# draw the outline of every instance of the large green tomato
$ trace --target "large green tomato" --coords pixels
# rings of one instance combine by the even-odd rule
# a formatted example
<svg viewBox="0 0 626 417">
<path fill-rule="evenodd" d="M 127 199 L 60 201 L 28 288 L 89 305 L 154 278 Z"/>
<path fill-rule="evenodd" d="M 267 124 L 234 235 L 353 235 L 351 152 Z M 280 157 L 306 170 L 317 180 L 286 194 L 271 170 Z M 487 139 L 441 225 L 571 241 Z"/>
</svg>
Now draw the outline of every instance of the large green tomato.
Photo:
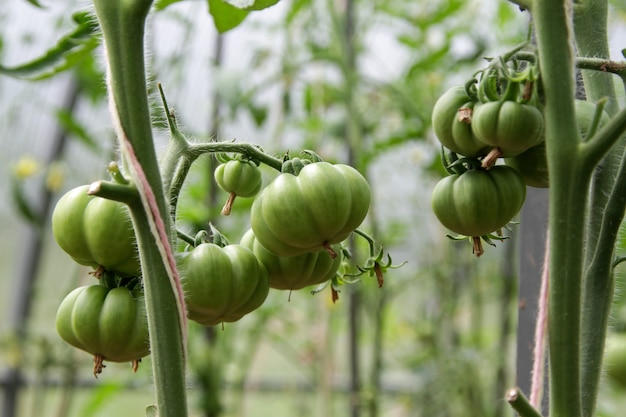
<svg viewBox="0 0 626 417">
<path fill-rule="evenodd" d="M 237 321 L 263 304 L 269 292 L 267 273 L 261 266 L 251 250 L 240 245 L 229 245 L 223 248 L 211 243 L 204 243 L 197 246 L 190 252 L 184 254 L 181 261 L 181 280 L 185 295 L 189 318 L 205 326 L 211 326 L 226 322 L 232 322 Z"/>
<path fill-rule="evenodd" d="M 526 186 L 522 177 L 516 170 L 510 167 L 501 165 L 492 167 L 490 170 L 472 169 L 460 174 L 451 175 L 442 179 L 435 187 L 432 193 L 432 207 L 435 214 L 441 223 L 452 231 L 467 236 L 477 237 L 493 233 L 508 224 L 522 207 L 526 193 Z"/>
<path fill-rule="evenodd" d="M 432 112 L 432 124 L 435 135 L 444 146 L 452 151 L 468 157 L 476 157 L 485 156 L 492 147 L 480 141 L 473 133 L 470 122 L 476 103 L 472 102 L 463 86 L 456 86 L 445 92 L 436 102 Z M 467 118 L 460 117 L 460 109 L 465 109 L 469 114 Z"/>
<path fill-rule="evenodd" d="M 250 228 L 242 238 L 240 244 L 252 250 L 259 261 L 268 272 L 269 286 L 274 289 L 287 290 L 297 290 L 309 286 L 325 282 L 334 277 L 341 263 L 342 258 L 340 246 L 336 245 L 333 249 L 340 255 L 333 259 L 326 250 L 288 257 L 278 256 L 266 249 L 255 237 L 254 232 Z"/>
<path fill-rule="evenodd" d="M 472 118 L 472 130 L 479 140 L 490 146 L 499 148 L 503 153 L 504 157 L 513 156 L 519 154 L 533 146 L 538 145 L 543 139 L 543 115 L 538 108 L 530 104 L 524 104 L 513 101 L 504 100 L 484 103 L 477 107 Z"/>
<path fill-rule="evenodd" d="M 92 285 L 77 288 L 67 295 L 58 308 L 56 319 L 56 327 L 61 338 L 71 345 L 94 355 L 100 355 L 105 361 L 118 362 L 135 361 L 149 354 L 149 345 L 148 328 L 145 309 L 141 291 L 120 287 L 110 289 L 102 285 Z"/>
<path fill-rule="evenodd" d="M 96 268 L 101 267 L 114 272 L 122 276 L 138 276 L 141 272 L 135 237 L 127 206 L 122 203 L 86 194 L 89 186 L 85 185 L 72 189 L 59 199 L 52 214 L 52 231 L 58 245 L 78 263 Z"/>
<path fill-rule="evenodd" d="M 309 252 L 318 252 L 326 246 L 343 241 L 362 223 L 369 209 L 371 194 L 370 188 L 364 177 L 352 167 L 340 164 L 334 165 L 324 162 L 318 162 L 305 165 L 297 176 L 287 173 L 281 174 L 262 191 L 253 204 L 251 212 L 251 225 L 256 237 L 264 247 L 279 256 L 294 256 Z"/>
</svg>

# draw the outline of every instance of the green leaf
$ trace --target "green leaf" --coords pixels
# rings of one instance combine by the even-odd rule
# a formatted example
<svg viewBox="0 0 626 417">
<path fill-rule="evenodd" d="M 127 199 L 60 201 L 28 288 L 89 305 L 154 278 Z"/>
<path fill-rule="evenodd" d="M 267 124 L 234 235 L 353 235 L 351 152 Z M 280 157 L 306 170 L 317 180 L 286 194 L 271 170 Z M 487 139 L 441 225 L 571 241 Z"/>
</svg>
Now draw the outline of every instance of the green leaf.
<svg viewBox="0 0 626 417">
<path fill-rule="evenodd" d="M 155 9 L 155 10 L 160 11 L 175 3 L 181 2 L 184 0 L 157 0 L 154 5 Z"/>
<path fill-rule="evenodd" d="M 229 2 L 222 0 L 208 0 L 209 11 L 214 21 L 216 27 L 219 32 L 223 33 L 236 27 L 246 18 L 250 11 L 258 11 L 275 5 L 280 0 L 257 0 L 251 3 L 242 4 L 243 7 L 239 7 L 231 2 Z"/>
<path fill-rule="evenodd" d="M 43 7 L 39 2 L 38 0 L 25 0 L 27 1 L 31 4 L 37 7 L 41 8 Z"/>
<path fill-rule="evenodd" d="M 51 77 L 51 76 L 68 69 L 80 62 L 84 57 L 90 54 L 100 44 L 100 39 L 96 35 L 98 31 L 98 25 L 96 20 L 93 16 L 86 12 L 77 12 L 72 17 L 77 26 L 74 30 L 59 40 L 56 45 L 51 48 L 40 57 L 26 63 L 17 66 L 11 67 L 0 65 L 0 73 L 14 77 L 38 80 Z"/>
<path fill-rule="evenodd" d="M 249 11 L 242 9 L 240 9 L 222 0 L 208 0 L 209 11 L 213 19 L 218 32 L 223 33 L 236 27 L 247 17 Z"/>
</svg>

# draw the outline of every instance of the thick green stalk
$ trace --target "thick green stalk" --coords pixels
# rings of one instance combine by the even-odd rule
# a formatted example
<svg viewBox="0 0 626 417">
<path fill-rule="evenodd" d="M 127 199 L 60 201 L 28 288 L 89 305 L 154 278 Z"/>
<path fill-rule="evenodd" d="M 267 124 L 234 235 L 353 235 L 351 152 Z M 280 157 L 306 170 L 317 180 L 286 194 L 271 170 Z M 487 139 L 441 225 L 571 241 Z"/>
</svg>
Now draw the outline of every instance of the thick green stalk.
<svg viewBox="0 0 626 417">
<path fill-rule="evenodd" d="M 581 337 L 584 342 L 581 348 L 581 376 L 583 417 L 591 417 L 594 413 L 602 367 L 602 361 L 613 294 L 612 261 L 616 236 L 624 211 L 624 197 L 613 192 L 610 196 L 609 192 L 615 185 L 615 173 L 624 155 L 624 144 L 620 143 L 601 162 L 593 177 L 587 226 L 586 261 L 586 273 L 583 286 Z M 610 59 L 607 32 L 607 0 L 584 0 L 578 3 L 574 10 L 575 35 L 579 56 L 584 57 Z M 604 98 L 608 98 L 606 110 L 612 117 L 618 110 L 613 74 L 600 71 L 583 70 L 582 75 L 588 101 L 595 102 Z"/>
<path fill-rule="evenodd" d="M 94 0 L 96 13 L 103 32 L 107 55 L 109 89 L 112 115 L 118 132 L 119 140 L 133 180 L 140 192 L 142 203 L 129 205 L 137 237 L 141 260 L 149 329 L 158 415 L 162 417 L 187 416 L 185 383 L 184 330 L 181 318 L 181 301 L 170 280 L 172 266 L 162 254 L 169 248 L 170 236 L 170 222 L 154 146 L 146 88 L 144 57 L 144 34 L 145 22 L 152 0 Z"/>
<path fill-rule="evenodd" d="M 591 172 L 590 168 L 582 162 L 580 155 L 581 138 L 575 119 L 574 104 L 575 90 L 573 37 L 571 10 L 571 2 L 560 0 L 534 0 L 532 10 L 536 28 L 539 56 L 546 102 L 545 107 L 545 132 L 551 183 L 549 224 L 550 236 L 549 313 L 550 417 L 581 417 L 582 411 L 580 368 L 580 344 L 581 296 L 583 269 L 584 227 L 587 195 Z"/>
</svg>

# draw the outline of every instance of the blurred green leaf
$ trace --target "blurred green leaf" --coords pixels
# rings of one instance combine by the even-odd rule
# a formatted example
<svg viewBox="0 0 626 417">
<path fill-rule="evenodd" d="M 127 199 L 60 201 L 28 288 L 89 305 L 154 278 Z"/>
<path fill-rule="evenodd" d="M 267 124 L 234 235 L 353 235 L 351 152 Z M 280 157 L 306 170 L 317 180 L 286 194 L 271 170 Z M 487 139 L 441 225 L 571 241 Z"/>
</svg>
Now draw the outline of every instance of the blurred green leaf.
<svg viewBox="0 0 626 417">
<path fill-rule="evenodd" d="M 0 65 L 0 73 L 15 77 L 37 80 L 48 78 L 58 73 L 68 69 L 80 62 L 86 56 L 90 54 L 99 44 L 101 39 L 97 36 L 98 28 L 98 24 L 95 18 L 87 12 L 77 12 L 72 17 L 77 26 L 73 31 L 59 40 L 56 45 L 51 48 L 38 58 L 23 64 L 17 66 L 11 67 Z"/>
<path fill-rule="evenodd" d="M 39 2 L 38 0 L 25 0 L 29 3 L 37 7 L 41 8 L 43 7 Z"/>
<path fill-rule="evenodd" d="M 173 4 L 184 1 L 182 0 L 157 0 L 154 5 L 155 9 L 155 10 L 159 11 L 164 9 Z"/>
<path fill-rule="evenodd" d="M 250 11 L 258 11 L 275 5 L 280 0 L 258 0 L 245 7 L 238 7 L 232 3 L 221 0 L 208 0 L 209 11 L 214 21 L 216 27 L 219 32 L 223 33 L 236 27 L 246 18 Z"/>
<path fill-rule="evenodd" d="M 213 19 L 218 32 L 223 33 L 236 27 L 246 18 L 249 12 L 248 10 L 240 9 L 222 0 L 208 0 L 209 11 Z"/>
</svg>

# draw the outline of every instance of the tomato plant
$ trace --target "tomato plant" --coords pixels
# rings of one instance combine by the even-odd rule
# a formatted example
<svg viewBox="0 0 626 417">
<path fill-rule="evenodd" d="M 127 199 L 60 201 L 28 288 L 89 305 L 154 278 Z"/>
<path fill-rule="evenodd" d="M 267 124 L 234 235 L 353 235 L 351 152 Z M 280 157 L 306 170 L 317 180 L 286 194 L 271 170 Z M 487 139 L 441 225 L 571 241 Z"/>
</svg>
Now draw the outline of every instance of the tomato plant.
<svg viewBox="0 0 626 417">
<path fill-rule="evenodd" d="M 478 157 L 486 155 L 492 147 L 479 140 L 474 133 L 471 127 L 471 121 L 473 117 L 473 113 L 477 106 L 476 101 L 472 101 L 463 86 L 455 86 L 446 91 L 437 101 L 434 106 L 432 113 L 432 127 L 435 134 L 443 146 L 452 151 L 468 157 Z"/>
<path fill-rule="evenodd" d="M 345 240 L 363 221 L 369 209 L 371 194 L 368 183 L 360 173 L 350 166 L 339 164 L 334 165 L 324 162 L 306 164 L 297 176 L 287 173 L 281 174 L 262 191 L 253 204 L 251 212 L 251 225 L 257 239 L 266 248 L 277 255 L 284 256 L 294 256 L 309 252 L 317 252 L 331 245 Z"/>
<path fill-rule="evenodd" d="M 269 289 L 267 273 L 260 265 L 252 251 L 240 245 L 228 245 L 223 248 L 213 243 L 201 243 L 191 251 L 183 254 L 181 262 L 182 284 L 184 289 L 189 318 L 205 326 L 211 326 L 226 322 L 234 322 L 262 305 L 268 295 Z"/>
<path fill-rule="evenodd" d="M 96 268 L 101 267 L 124 276 L 138 276 L 141 272 L 134 231 L 130 219 L 127 207 L 122 203 L 86 194 L 89 186 L 85 185 L 69 190 L 57 203 L 52 215 L 52 231 L 58 245 L 78 263 Z"/>
<path fill-rule="evenodd" d="M 522 207 L 526 193 L 526 187 L 522 177 L 517 171 L 510 167 L 499 165 L 488 170 L 478 169 L 470 169 L 463 173 L 451 175 L 439 181 L 432 192 L 432 207 L 435 214 L 441 223 L 454 232 L 467 236 L 476 237 L 491 234 L 509 223 Z"/>
<path fill-rule="evenodd" d="M 56 327 L 59 334 L 65 341 L 71 345 L 94 355 L 95 359 L 94 375 L 99 374 L 102 370 L 102 360 L 114 362 L 136 361 L 149 354 L 148 328 L 142 292 L 139 288 L 132 290 L 126 287 L 108 288 L 104 285 L 92 285 L 77 288 L 70 292 L 61 303 L 56 314 Z"/>
<path fill-rule="evenodd" d="M 214 177 L 217 184 L 222 190 L 230 194 L 221 213 L 228 216 L 231 211 L 232 205 L 236 196 L 247 197 L 253 197 L 258 193 L 262 186 L 262 182 L 261 171 L 254 162 L 236 159 L 220 164 L 216 169 L 214 173 Z"/>
<path fill-rule="evenodd" d="M 332 258 L 326 250 L 288 257 L 278 256 L 266 249 L 255 237 L 253 230 L 249 229 L 242 237 L 240 244 L 250 249 L 267 271 L 269 284 L 271 288 L 283 290 L 297 290 L 309 286 L 325 282 L 334 277 L 338 270 L 342 260 L 340 245 L 334 245 L 333 249 L 339 256 Z"/>
</svg>

